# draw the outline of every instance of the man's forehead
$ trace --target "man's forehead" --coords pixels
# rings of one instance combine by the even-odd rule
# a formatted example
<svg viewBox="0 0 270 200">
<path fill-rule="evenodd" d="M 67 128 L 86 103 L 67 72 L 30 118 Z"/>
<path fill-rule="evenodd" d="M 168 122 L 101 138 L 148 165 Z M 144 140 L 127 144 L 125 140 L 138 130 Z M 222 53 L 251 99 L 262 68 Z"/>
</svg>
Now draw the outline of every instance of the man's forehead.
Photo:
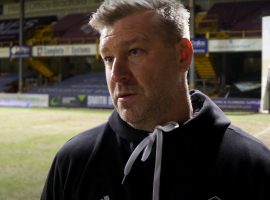
<svg viewBox="0 0 270 200">
<path fill-rule="evenodd" d="M 131 33 L 133 34 L 121 33 L 120 32 L 116 34 L 111 34 L 101 35 L 100 40 L 100 49 L 103 51 L 108 50 L 108 48 L 124 47 L 129 46 L 135 43 L 146 43 L 148 42 L 148 38 L 145 34 L 139 33 Z"/>
</svg>

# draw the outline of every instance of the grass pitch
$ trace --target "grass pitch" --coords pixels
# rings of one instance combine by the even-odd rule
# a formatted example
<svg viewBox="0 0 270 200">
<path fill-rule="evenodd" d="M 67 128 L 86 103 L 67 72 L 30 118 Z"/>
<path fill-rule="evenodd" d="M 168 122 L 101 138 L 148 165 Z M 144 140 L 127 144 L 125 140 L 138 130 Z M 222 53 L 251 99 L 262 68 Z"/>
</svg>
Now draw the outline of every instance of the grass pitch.
<svg viewBox="0 0 270 200">
<path fill-rule="evenodd" d="M 70 109 L 52 108 L 48 109 L 6 108 L 0 108 L 0 186 L 0 200 L 38 200 L 41 192 L 50 166 L 53 158 L 58 149 L 70 138 L 78 133 L 104 122 L 107 120 L 111 110 Z M 270 115 L 265 114 L 243 113 L 228 113 L 228 116 L 234 124 L 251 133 L 260 139 L 270 147 Z"/>
<path fill-rule="evenodd" d="M 82 109 L 36 109 L 14 108 L 0 108 L 0 195 L 0 200 L 38 200 L 48 171 L 53 158 L 57 150 L 70 138 L 74 135 L 82 131 L 95 126 L 106 120 L 111 111 Z"/>
</svg>

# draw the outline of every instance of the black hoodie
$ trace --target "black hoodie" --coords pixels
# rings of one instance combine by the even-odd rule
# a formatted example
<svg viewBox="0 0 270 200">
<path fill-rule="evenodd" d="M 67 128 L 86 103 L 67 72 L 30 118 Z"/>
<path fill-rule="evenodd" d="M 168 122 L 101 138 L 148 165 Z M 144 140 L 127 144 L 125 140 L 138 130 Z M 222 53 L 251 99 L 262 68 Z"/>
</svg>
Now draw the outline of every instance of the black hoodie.
<svg viewBox="0 0 270 200">
<path fill-rule="evenodd" d="M 174 130 L 163 134 L 163 149 L 160 182 L 160 200 L 270 200 L 270 151 L 260 142 L 240 129 L 232 125 L 221 110 L 205 95 L 194 90 L 190 92 L 194 113 L 192 118 Z M 151 200 L 155 162 L 155 144 L 148 159 L 144 162 L 140 161 L 141 155 L 137 158 L 128 176 L 122 185 L 124 167 L 133 150 L 149 133 L 132 128 L 120 118 L 115 110 L 110 117 L 108 123 L 82 133 L 69 140 L 58 152 L 51 167 L 42 195 L 40 200 Z"/>
</svg>

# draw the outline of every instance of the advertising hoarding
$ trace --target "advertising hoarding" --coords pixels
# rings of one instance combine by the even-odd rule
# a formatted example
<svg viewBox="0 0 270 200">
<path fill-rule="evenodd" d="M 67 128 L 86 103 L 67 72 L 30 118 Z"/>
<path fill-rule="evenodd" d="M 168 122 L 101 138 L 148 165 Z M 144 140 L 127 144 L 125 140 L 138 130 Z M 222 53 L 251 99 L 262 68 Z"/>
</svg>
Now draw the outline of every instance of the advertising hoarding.
<svg viewBox="0 0 270 200">
<path fill-rule="evenodd" d="M 8 58 L 10 53 L 10 48 L 8 47 L 2 47 L 4 48 L 0 48 L 0 58 Z"/>
<path fill-rule="evenodd" d="M 0 106 L 15 107 L 48 107 L 49 103 L 49 96 L 46 94 L 10 94 L 0 93 Z"/>
<path fill-rule="evenodd" d="M 191 40 L 192 44 L 194 53 L 197 54 L 204 54 L 208 53 L 208 40 L 205 38 L 194 38 L 192 39 Z"/>
<path fill-rule="evenodd" d="M 10 52 L 9 57 L 12 58 L 26 58 L 31 57 L 32 53 L 32 49 L 31 46 L 23 45 L 21 46 L 14 46 L 10 47 Z"/>
<path fill-rule="evenodd" d="M 262 45 L 262 40 L 259 38 L 254 38 L 250 39 L 217 39 L 209 40 L 208 43 L 208 51 L 211 52 L 240 52 L 257 51 L 261 51 Z"/>
<path fill-rule="evenodd" d="M 50 45 L 44 46 L 40 45 L 36 46 L 33 47 L 32 53 L 34 57 L 52 57 L 71 56 L 87 56 L 91 55 L 95 56 L 96 54 L 96 44 L 77 44 L 79 45 L 73 44 L 75 45 Z"/>
</svg>

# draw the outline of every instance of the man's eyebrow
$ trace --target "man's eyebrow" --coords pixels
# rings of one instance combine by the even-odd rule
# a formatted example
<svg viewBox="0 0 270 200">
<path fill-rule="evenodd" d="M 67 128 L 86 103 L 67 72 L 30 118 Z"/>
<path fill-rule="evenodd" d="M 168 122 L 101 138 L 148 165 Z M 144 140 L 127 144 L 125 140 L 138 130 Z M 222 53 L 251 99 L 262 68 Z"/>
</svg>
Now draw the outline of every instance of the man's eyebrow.
<svg viewBox="0 0 270 200">
<path fill-rule="evenodd" d="M 120 43 L 117 45 L 121 46 L 125 46 L 123 47 L 131 45 L 135 43 L 140 42 L 146 43 L 147 41 L 147 39 L 143 37 L 135 37 L 137 38 L 132 38 L 134 39 L 118 42 Z M 100 52 L 104 53 L 110 50 L 109 49 L 109 48 L 105 46 L 100 46 Z"/>
</svg>

